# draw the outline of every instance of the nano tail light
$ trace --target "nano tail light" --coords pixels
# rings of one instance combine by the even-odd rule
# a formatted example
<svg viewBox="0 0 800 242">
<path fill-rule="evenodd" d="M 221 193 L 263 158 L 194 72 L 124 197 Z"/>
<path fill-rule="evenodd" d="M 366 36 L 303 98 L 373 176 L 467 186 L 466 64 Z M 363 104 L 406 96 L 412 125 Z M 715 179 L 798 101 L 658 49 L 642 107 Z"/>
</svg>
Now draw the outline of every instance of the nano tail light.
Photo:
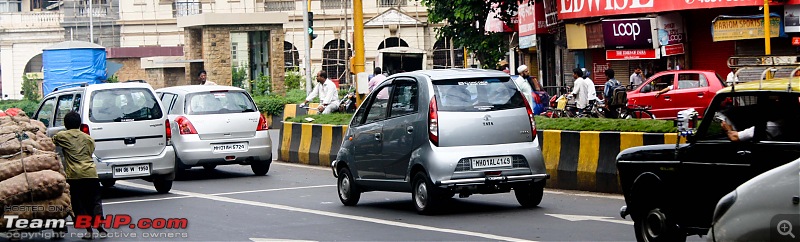
<svg viewBox="0 0 800 242">
<path fill-rule="evenodd" d="M 86 124 L 81 124 L 80 129 L 83 132 L 88 135 L 90 135 L 90 130 L 88 125 Z"/>
<path fill-rule="evenodd" d="M 268 130 L 268 127 L 265 116 L 262 114 L 260 114 L 260 116 L 258 124 L 256 131 L 259 131 Z"/>
<path fill-rule="evenodd" d="M 438 107 L 435 96 L 431 100 L 429 106 L 429 111 L 428 116 L 429 120 L 428 124 L 429 130 L 429 139 L 435 146 L 439 146 L 439 136 L 438 113 Z"/>
<path fill-rule="evenodd" d="M 176 123 L 178 126 L 179 133 L 182 135 L 189 134 L 197 134 L 197 132 L 195 128 L 194 128 L 192 124 L 186 117 L 181 116 L 175 119 Z"/>
<path fill-rule="evenodd" d="M 523 102 L 525 103 L 526 110 L 528 115 L 530 124 L 531 124 L 532 132 L 531 136 L 533 141 L 537 135 L 537 132 L 535 124 L 534 114 L 529 102 L 527 101 Z"/>
<path fill-rule="evenodd" d="M 171 143 L 172 133 L 170 121 L 168 119 L 166 120 L 165 121 L 166 138 L 167 144 L 169 144 Z"/>
</svg>

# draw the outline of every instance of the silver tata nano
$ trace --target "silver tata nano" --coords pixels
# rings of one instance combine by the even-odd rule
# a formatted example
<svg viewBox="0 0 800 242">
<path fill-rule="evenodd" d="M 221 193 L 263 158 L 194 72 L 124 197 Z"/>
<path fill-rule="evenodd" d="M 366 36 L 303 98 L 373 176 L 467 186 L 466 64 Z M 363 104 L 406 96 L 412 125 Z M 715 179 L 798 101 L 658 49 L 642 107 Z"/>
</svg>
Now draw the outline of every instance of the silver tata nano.
<svg viewBox="0 0 800 242">
<path fill-rule="evenodd" d="M 476 194 L 506 193 L 513 189 L 518 202 L 524 207 L 538 206 L 542 199 L 545 182 L 549 178 L 538 143 L 532 109 L 508 74 L 499 71 L 472 69 L 447 69 L 409 72 L 393 75 L 374 89 L 360 106 L 352 119 L 336 159 L 332 163 L 333 175 L 338 178 L 338 192 L 341 202 L 348 206 L 357 205 L 362 192 L 378 191 L 411 192 L 415 207 L 420 214 L 431 214 L 446 200 L 458 193 L 461 198 Z"/>
</svg>

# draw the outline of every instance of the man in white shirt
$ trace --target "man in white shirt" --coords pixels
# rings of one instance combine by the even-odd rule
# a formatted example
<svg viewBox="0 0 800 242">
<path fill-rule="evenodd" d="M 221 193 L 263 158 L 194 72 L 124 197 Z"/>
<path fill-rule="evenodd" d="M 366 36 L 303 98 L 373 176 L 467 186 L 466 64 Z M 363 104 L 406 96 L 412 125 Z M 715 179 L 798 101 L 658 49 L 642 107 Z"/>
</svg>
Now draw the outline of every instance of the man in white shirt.
<svg viewBox="0 0 800 242">
<path fill-rule="evenodd" d="M 734 82 L 734 79 L 738 84 L 739 80 L 738 78 L 735 74 L 736 69 L 732 69 L 730 73 L 727 75 L 726 82 L 727 83 L 729 84 Z"/>
<path fill-rule="evenodd" d="M 198 79 L 201 83 L 203 85 L 217 85 L 216 83 L 207 80 L 207 73 L 205 70 L 201 70 L 198 75 Z"/>
<path fill-rule="evenodd" d="M 534 106 L 532 96 L 532 90 L 531 86 L 527 80 L 529 76 L 528 72 L 528 68 L 526 65 L 522 65 L 517 68 L 519 75 L 514 81 L 518 88 L 526 99 L 532 109 Z"/>
<path fill-rule="evenodd" d="M 634 71 L 634 72 L 630 77 L 630 84 L 634 86 L 632 87 L 635 88 L 639 86 L 645 81 L 641 68 L 637 67 Z"/>
<path fill-rule="evenodd" d="M 339 109 L 339 102 L 338 91 L 335 84 L 329 79 L 326 71 L 321 70 L 316 77 L 318 83 L 306 99 L 303 105 L 305 105 L 319 95 L 320 99 L 320 104 L 317 109 L 323 114 L 328 114 L 335 111 Z"/>
<path fill-rule="evenodd" d="M 576 100 L 576 104 L 577 108 L 582 109 L 586 108 L 588 106 L 590 98 L 595 91 L 594 86 L 592 82 L 588 80 L 583 78 L 584 72 L 579 68 L 573 69 L 574 86 L 571 96 L 575 96 Z"/>
</svg>

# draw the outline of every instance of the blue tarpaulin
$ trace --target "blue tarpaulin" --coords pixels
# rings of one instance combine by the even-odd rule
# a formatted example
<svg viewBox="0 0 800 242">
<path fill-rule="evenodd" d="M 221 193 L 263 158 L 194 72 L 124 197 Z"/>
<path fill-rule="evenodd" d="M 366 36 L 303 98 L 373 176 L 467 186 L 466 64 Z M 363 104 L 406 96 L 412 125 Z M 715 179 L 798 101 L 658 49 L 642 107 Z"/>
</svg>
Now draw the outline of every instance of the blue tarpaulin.
<svg viewBox="0 0 800 242">
<path fill-rule="evenodd" d="M 107 79 L 106 66 L 106 52 L 104 47 L 86 42 L 68 41 L 46 48 L 43 52 L 43 67 L 44 71 L 43 94 L 47 95 L 57 87 L 69 84 L 86 83 L 90 85 L 100 83 Z"/>
</svg>

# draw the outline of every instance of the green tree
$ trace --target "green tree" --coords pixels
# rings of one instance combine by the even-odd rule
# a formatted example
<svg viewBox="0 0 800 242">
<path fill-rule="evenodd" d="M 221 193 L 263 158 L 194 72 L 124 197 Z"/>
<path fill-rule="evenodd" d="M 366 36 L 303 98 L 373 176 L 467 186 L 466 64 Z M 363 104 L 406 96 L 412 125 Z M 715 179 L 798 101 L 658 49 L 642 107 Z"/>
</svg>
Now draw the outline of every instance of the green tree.
<svg viewBox="0 0 800 242">
<path fill-rule="evenodd" d="M 286 86 L 287 91 L 288 90 L 299 89 L 301 88 L 301 81 L 304 81 L 303 77 L 299 71 L 295 68 L 288 71 L 286 72 L 284 81 Z"/>
<path fill-rule="evenodd" d="M 254 95 L 259 96 L 266 95 L 270 93 L 271 89 L 270 81 L 270 77 L 262 74 L 256 81 L 255 79 Z"/>
<path fill-rule="evenodd" d="M 232 86 L 237 87 L 244 88 L 244 81 L 247 77 L 247 69 L 244 67 L 233 66 L 235 67 L 232 67 Z"/>
<path fill-rule="evenodd" d="M 38 101 L 40 97 L 39 96 L 39 89 L 38 89 L 36 80 L 27 78 L 27 76 L 23 75 L 23 84 L 22 88 L 24 97 L 25 100 L 34 101 Z"/>
<path fill-rule="evenodd" d="M 498 60 L 503 58 L 508 49 L 507 35 L 502 33 L 486 33 L 485 30 L 487 15 L 493 10 L 492 5 L 497 4 L 499 10 L 498 18 L 511 27 L 511 13 L 516 12 L 518 6 L 516 1 L 486 0 L 422 0 L 423 4 L 428 8 L 428 21 L 431 23 L 445 23 L 445 25 L 437 29 L 437 38 L 445 38 L 452 39 L 454 46 L 466 47 L 470 51 L 475 53 L 477 58 L 483 65 L 486 68 Z"/>
</svg>

